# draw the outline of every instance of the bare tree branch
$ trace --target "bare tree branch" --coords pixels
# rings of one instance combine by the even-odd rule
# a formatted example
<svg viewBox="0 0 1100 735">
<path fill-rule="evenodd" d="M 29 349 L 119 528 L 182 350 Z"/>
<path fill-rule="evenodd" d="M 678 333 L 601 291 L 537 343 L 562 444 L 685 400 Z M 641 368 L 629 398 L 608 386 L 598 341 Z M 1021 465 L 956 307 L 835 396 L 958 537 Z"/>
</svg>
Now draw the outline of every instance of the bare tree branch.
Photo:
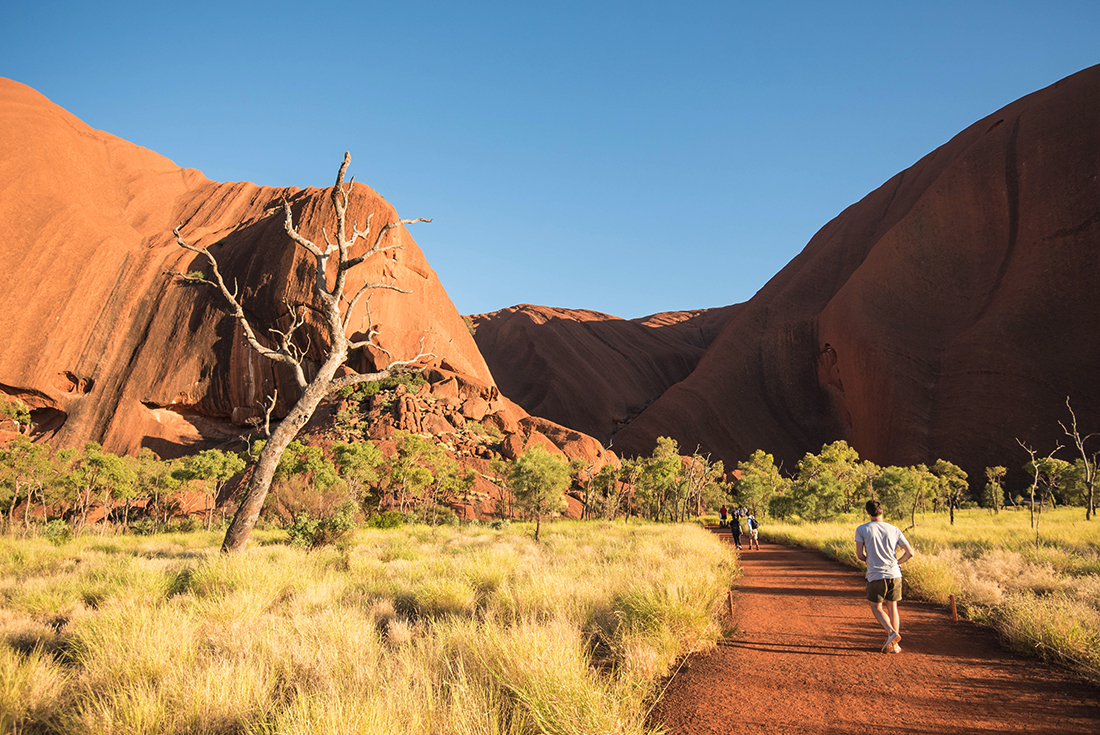
<svg viewBox="0 0 1100 735">
<path fill-rule="evenodd" d="M 230 306 L 230 312 L 240 325 L 252 349 L 268 359 L 291 366 L 302 393 L 280 424 L 272 432 L 270 424 L 278 393 L 265 408 L 265 431 L 268 438 L 222 546 L 224 552 L 244 548 L 257 519 L 282 454 L 325 397 L 340 388 L 424 368 L 419 363 L 436 355 L 424 351 L 424 337 L 415 358 L 394 361 L 392 354 L 374 342 L 379 330 L 371 319 L 368 296 L 366 339 L 351 341 L 347 335 L 350 315 L 363 296 L 374 290 L 389 290 L 409 294 L 392 282 L 365 282 L 350 300 L 344 298 L 347 273 L 373 255 L 403 248 L 397 241 L 386 245 L 385 236 L 394 228 L 431 219 L 396 220 L 381 227 L 375 236 L 373 245 L 359 256 L 350 257 L 351 248 L 371 235 L 372 216 L 368 216 L 366 229 L 361 231 L 355 222 L 348 237 L 347 213 L 354 178 L 344 181 L 351 155 L 346 152 L 330 194 L 336 216 L 334 234 L 323 226 L 324 249 L 303 235 L 295 224 L 289 199 L 283 195 L 284 229 L 292 241 L 313 256 L 315 262 L 313 291 L 317 303 L 288 307 L 292 323 L 284 330 L 270 327 L 269 331 L 278 346 L 274 350 L 260 342 L 244 312 L 235 288 L 231 291 L 226 285 L 213 255 L 207 250 L 186 244 L 180 233 L 181 225 L 174 230 L 179 246 L 203 256 L 211 264 L 216 284 Z M 314 309 L 328 342 L 313 376 L 307 381 L 303 365 L 312 345 L 300 348 L 294 339 L 305 322 L 305 309 Z M 336 376 L 337 371 L 344 366 L 351 350 L 369 348 L 379 350 L 386 358 L 386 366 L 376 373 Z M 333 285 L 329 287 L 329 261 L 335 253 L 338 259 Z"/>
</svg>

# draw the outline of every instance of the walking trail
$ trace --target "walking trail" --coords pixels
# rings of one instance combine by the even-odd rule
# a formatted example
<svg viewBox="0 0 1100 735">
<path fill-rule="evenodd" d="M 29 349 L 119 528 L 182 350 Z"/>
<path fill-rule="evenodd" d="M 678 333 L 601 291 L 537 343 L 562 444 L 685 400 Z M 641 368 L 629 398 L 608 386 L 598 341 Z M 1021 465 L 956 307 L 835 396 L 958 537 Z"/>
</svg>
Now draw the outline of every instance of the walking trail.
<svg viewBox="0 0 1100 735">
<path fill-rule="evenodd" d="M 963 621 L 953 623 L 950 612 L 931 604 L 906 600 L 901 603 L 902 654 L 880 653 L 885 634 L 869 612 L 861 573 L 809 550 L 762 543 L 760 549 L 739 552 L 744 575 L 735 589 L 733 602 L 735 631 L 714 650 L 688 658 L 651 714 L 651 724 L 676 735 L 717 733 L 847 735 L 888 732 L 892 735 L 991 735 L 995 733 L 1100 734 L 1100 689 L 1035 660 L 1024 658 L 1003 648 L 992 630 Z"/>
</svg>

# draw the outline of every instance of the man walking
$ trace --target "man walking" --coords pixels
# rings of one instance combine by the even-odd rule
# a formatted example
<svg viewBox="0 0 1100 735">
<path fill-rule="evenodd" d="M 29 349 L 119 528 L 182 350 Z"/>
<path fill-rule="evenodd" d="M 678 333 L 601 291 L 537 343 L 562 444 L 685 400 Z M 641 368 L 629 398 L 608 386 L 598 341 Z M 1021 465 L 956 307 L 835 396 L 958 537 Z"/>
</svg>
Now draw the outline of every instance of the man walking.
<svg viewBox="0 0 1100 735">
<path fill-rule="evenodd" d="M 883 521 L 883 510 L 879 500 L 869 500 L 864 508 L 872 520 L 856 528 L 855 538 L 856 554 L 858 559 L 867 563 L 867 578 L 866 595 L 875 618 L 888 634 L 881 650 L 885 653 L 900 653 L 900 622 L 897 604 L 902 598 L 902 578 L 900 565 L 915 556 L 915 552 L 899 528 Z M 902 556 L 897 556 L 897 548 L 903 549 Z"/>
</svg>

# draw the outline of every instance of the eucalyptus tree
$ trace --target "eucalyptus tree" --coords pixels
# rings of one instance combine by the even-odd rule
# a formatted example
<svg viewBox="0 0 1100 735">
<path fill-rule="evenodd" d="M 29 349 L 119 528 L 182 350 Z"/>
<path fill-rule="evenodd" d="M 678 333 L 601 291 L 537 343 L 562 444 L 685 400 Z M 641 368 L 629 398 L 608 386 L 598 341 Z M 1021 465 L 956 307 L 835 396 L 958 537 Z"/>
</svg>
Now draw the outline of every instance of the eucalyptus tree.
<svg viewBox="0 0 1100 735">
<path fill-rule="evenodd" d="M 987 506 L 996 514 L 1003 507 L 1004 493 L 1003 481 L 1008 469 L 1000 465 L 985 468 L 986 484 L 984 490 L 984 499 Z"/>
<path fill-rule="evenodd" d="M 204 510 L 206 528 L 210 531 L 216 499 L 226 481 L 245 469 L 246 463 L 237 454 L 214 449 L 209 449 L 183 459 L 172 471 L 172 476 L 179 481 L 199 481 L 203 488 L 206 506 Z"/>
<path fill-rule="evenodd" d="M 954 510 L 961 505 L 963 499 L 968 492 L 967 473 L 955 464 L 939 458 L 934 464 L 930 471 L 937 477 L 937 496 L 945 502 L 949 508 L 950 524 L 954 524 Z"/>
<path fill-rule="evenodd" d="M 430 221 L 425 219 L 390 221 L 373 234 L 373 243 L 357 256 L 351 253 L 357 244 L 371 236 L 371 217 L 362 231 L 354 220 L 349 234 L 347 220 L 349 199 L 353 178 L 346 183 L 344 179 L 351 156 L 346 152 L 330 194 L 335 213 L 335 240 L 324 228 L 325 247 L 321 247 L 302 235 L 293 221 L 290 202 L 283 196 L 284 228 L 291 240 L 314 257 L 313 303 L 292 308 L 292 323 L 286 331 L 271 329 L 275 346 L 270 346 L 260 339 L 246 313 L 235 288 L 231 291 L 221 275 L 216 258 L 209 250 L 186 244 L 180 232 L 181 224 L 174 231 L 178 245 L 205 258 L 212 270 L 212 280 L 202 279 L 220 291 L 251 348 L 263 357 L 291 368 L 301 392 L 299 398 L 268 438 L 223 542 L 222 551 L 231 552 L 245 546 L 258 518 L 280 459 L 287 447 L 310 418 L 323 399 L 342 388 L 389 377 L 414 365 L 430 354 L 422 352 L 411 359 L 395 360 L 375 340 L 379 330 L 367 311 L 366 338 L 348 338 L 350 319 L 356 305 L 371 292 L 381 289 L 410 293 L 391 283 L 366 281 L 350 298 L 346 290 L 349 272 L 376 255 L 403 248 L 399 241 L 385 238 L 390 231 L 402 225 Z M 305 324 L 307 310 L 313 310 L 323 325 L 327 342 L 323 347 L 324 354 L 312 378 L 307 377 L 306 352 L 294 341 L 297 330 Z M 371 347 L 387 357 L 388 364 L 380 371 L 363 374 L 352 372 L 337 378 L 352 351 Z"/>
<path fill-rule="evenodd" d="M 540 446 L 534 445 L 512 462 L 507 481 L 508 487 L 515 496 L 518 502 L 536 521 L 535 540 L 539 541 L 542 517 L 565 510 L 566 504 L 564 493 L 570 483 L 570 468 L 568 463 Z"/>
<path fill-rule="evenodd" d="M 738 500 L 755 515 L 761 515 L 764 508 L 770 508 L 772 496 L 785 496 L 791 488 L 791 481 L 780 474 L 779 468 L 775 465 L 773 455 L 760 450 L 755 450 L 748 460 L 739 462 L 737 468 L 742 475 L 735 485 Z M 786 508 L 786 504 L 781 503 L 775 507 L 785 513 L 791 510 Z"/>
</svg>

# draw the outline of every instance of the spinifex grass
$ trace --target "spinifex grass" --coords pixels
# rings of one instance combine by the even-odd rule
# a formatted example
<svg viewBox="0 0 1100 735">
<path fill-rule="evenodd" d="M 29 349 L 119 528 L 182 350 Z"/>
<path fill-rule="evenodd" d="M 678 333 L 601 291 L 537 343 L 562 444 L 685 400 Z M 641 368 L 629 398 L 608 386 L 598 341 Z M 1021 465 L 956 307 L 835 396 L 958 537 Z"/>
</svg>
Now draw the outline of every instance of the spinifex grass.
<svg viewBox="0 0 1100 735">
<path fill-rule="evenodd" d="M 1100 680 L 1100 520 L 1085 521 L 1083 508 L 1061 508 L 1043 511 L 1039 526 L 1039 546 L 1027 511 L 1003 510 L 996 516 L 984 510 L 956 511 L 954 526 L 946 514 L 918 515 L 913 529 L 907 522 L 898 522 L 919 555 L 902 570 L 910 590 L 918 597 L 945 605 L 952 594 L 971 618 L 997 627 L 1007 642 L 1020 650 L 1056 659 Z M 797 524 L 771 521 L 761 527 L 761 536 L 769 540 L 817 548 L 853 566 L 861 567 L 854 554 L 854 527 L 867 519 L 865 515 L 853 514 L 832 522 Z"/>
<path fill-rule="evenodd" d="M 360 531 L 351 547 L 304 552 L 260 535 L 250 550 L 230 557 L 217 553 L 217 537 L 113 538 L 106 544 L 77 539 L 56 549 L 44 541 L 0 540 L 0 726 L 6 731 L 105 733 L 536 733 L 641 733 L 654 684 L 682 654 L 712 644 L 718 635 L 721 604 L 735 570 L 727 548 L 700 527 L 616 523 L 554 523 L 536 545 L 522 524 L 505 531 L 416 527 L 387 531 Z"/>
</svg>

